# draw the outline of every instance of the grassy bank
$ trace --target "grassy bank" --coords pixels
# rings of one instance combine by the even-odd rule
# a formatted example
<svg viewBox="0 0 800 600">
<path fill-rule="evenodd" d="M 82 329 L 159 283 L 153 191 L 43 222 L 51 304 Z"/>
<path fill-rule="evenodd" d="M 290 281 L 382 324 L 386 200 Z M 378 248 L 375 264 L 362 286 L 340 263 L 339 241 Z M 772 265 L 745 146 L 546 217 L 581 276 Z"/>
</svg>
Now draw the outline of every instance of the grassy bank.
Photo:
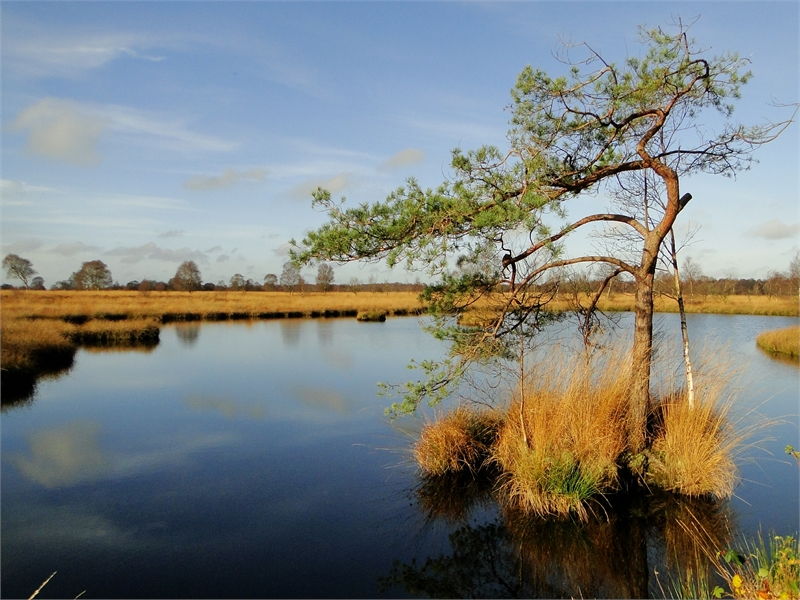
<svg viewBox="0 0 800 600">
<path fill-rule="evenodd" d="M 800 358 L 800 326 L 794 326 L 784 329 L 768 331 L 761 334 L 757 337 L 756 343 L 758 347 L 767 352 L 775 354 L 781 354 L 796 359 Z"/>
</svg>

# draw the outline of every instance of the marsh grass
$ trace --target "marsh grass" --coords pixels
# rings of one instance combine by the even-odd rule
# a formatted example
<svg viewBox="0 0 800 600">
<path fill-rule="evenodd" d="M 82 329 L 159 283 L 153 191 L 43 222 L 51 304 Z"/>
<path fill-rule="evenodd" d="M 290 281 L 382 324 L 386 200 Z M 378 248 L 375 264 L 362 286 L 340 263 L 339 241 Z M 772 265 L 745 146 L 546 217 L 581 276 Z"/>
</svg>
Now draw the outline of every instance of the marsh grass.
<svg viewBox="0 0 800 600">
<path fill-rule="evenodd" d="M 787 328 L 765 332 L 759 335 L 756 340 L 757 346 L 763 350 L 769 353 L 786 355 L 796 360 L 800 357 L 800 326 L 793 326 Z"/>
<path fill-rule="evenodd" d="M 796 296 L 771 297 L 755 295 L 730 295 L 725 297 L 711 296 L 685 301 L 685 310 L 689 313 L 716 314 L 735 314 L 777 316 L 800 316 L 800 305 Z M 605 312 L 634 312 L 635 300 L 634 294 L 616 293 L 609 297 L 604 294 L 596 307 Z M 461 317 L 466 325 L 474 319 L 478 325 L 489 317 L 492 310 L 488 301 L 481 301 L 473 305 L 472 309 Z M 678 313 L 677 303 L 674 299 L 656 296 L 654 300 L 654 311 L 662 313 Z M 547 306 L 548 310 L 557 311 L 569 311 L 574 304 L 574 298 L 569 298 L 564 295 L 557 295 Z M 584 300 L 590 300 L 588 294 Z"/>
<path fill-rule="evenodd" d="M 573 513 L 584 521 L 588 516 L 586 500 L 613 488 L 617 482 L 617 462 L 626 446 L 624 415 L 628 400 L 628 370 L 625 352 L 600 352 L 589 362 L 582 356 L 567 357 L 557 351 L 528 375 L 523 403 L 518 396 L 511 404 L 493 450 L 493 459 L 503 471 L 500 480 L 501 497 L 530 514 L 564 516 Z"/>
<path fill-rule="evenodd" d="M 731 402 L 707 396 L 700 398 L 694 408 L 690 408 L 683 394 L 663 400 L 658 407 L 660 414 L 658 429 L 652 446 L 647 475 L 647 481 L 664 489 L 692 497 L 711 496 L 721 499 L 730 498 L 738 481 L 738 471 L 735 461 L 735 453 L 743 440 L 728 420 Z"/>
<path fill-rule="evenodd" d="M 661 399 L 654 405 L 647 472 L 645 476 L 646 483 L 690 497 L 713 497 L 720 500 L 730 498 L 739 480 L 738 461 L 749 458 L 751 453 L 765 440 L 765 431 L 777 421 L 767 419 L 758 413 L 758 407 L 737 410 L 738 384 L 742 370 L 731 360 L 726 359 L 725 349 L 699 351 L 696 366 L 694 408 L 689 406 L 685 391 L 681 389 L 673 373 L 665 374 L 659 381 L 660 390 L 655 396 Z"/>
<path fill-rule="evenodd" d="M 475 410 L 461 405 L 448 413 L 425 424 L 421 430 L 420 437 L 413 449 L 415 459 L 425 475 L 438 476 L 468 470 L 474 472 L 479 471 L 490 454 L 490 449 L 497 435 L 502 419 L 498 412 L 489 410 Z"/>
</svg>

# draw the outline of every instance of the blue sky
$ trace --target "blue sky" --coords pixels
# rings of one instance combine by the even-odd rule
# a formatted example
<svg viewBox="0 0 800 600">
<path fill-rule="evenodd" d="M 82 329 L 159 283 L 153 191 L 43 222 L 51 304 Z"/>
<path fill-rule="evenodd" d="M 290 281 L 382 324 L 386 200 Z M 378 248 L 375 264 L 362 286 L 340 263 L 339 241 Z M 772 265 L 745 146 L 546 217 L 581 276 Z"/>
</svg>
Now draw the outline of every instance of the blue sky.
<svg viewBox="0 0 800 600">
<path fill-rule="evenodd" d="M 431 188 L 447 177 L 451 149 L 492 144 L 505 149 L 510 92 L 517 75 L 527 63 L 555 74 L 566 70 L 552 55 L 560 39 L 587 42 L 612 62 L 639 53 L 637 25 L 666 25 L 678 16 L 697 20 L 690 32 L 711 54 L 731 50 L 750 58 L 753 75 L 734 114 L 746 125 L 781 120 L 791 112 L 769 104 L 798 102 L 798 2 L 517 2 L 513 3 L 273 2 L 2 2 L 2 253 L 13 252 L 31 260 L 48 287 L 78 269 L 83 261 L 102 259 L 120 283 L 147 278 L 169 279 L 183 260 L 196 260 L 205 281 L 228 280 L 235 272 L 262 282 L 265 273 L 280 273 L 289 240 L 325 222 L 311 207 L 310 191 L 320 184 L 351 202 L 380 201 L 412 175 Z M 706 176 L 683 180 L 682 189 L 695 197 L 681 216 L 680 228 L 700 227 L 693 244 L 685 250 L 712 276 L 764 277 L 769 270 L 785 271 L 798 246 L 798 126 L 794 123 L 778 140 L 757 150 L 758 164 L 735 180 Z M 335 267 L 337 283 L 353 277 L 413 281 L 418 274 L 371 265 Z M 569 209 L 573 218 L 608 206 L 603 196 L 574 200 Z M 567 248 L 574 254 L 588 247 L 588 241 L 574 239 Z"/>
</svg>

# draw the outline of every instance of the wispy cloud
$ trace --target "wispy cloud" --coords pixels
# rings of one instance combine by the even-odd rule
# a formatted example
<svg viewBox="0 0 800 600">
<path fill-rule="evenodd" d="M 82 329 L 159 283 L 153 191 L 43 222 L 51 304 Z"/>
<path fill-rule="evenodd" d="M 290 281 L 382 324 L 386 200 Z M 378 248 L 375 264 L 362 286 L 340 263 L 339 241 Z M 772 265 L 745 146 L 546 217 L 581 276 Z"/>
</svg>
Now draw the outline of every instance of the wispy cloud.
<svg viewBox="0 0 800 600">
<path fill-rule="evenodd" d="M 28 134 L 26 150 L 32 154 L 81 166 L 95 165 L 102 159 L 97 147 L 102 137 L 111 137 L 146 145 L 155 146 L 178 152 L 229 152 L 238 144 L 221 138 L 193 132 L 188 128 L 184 119 L 143 111 L 120 105 L 84 103 L 58 98 L 44 98 L 20 112 L 8 127 L 10 131 Z"/>
<path fill-rule="evenodd" d="M 75 242 L 73 243 L 62 243 L 52 249 L 52 252 L 65 256 L 71 256 L 82 253 L 95 252 L 101 251 L 103 249 L 98 246 L 88 245 L 82 242 Z"/>
<path fill-rule="evenodd" d="M 289 251 L 293 246 L 287 242 L 277 247 L 272 250 L 273 254 L 279 257 L 285 257 L 289 255 Z"/>
<path fill-rule="evenodd" d="M 297 199 L 308 199 L 319 186 L 333 193 L 336 193 L 352 185 L 352 174 L 347 172 L 343 172 L 327 179 L 310 179 L 293 186 L 289 191 L 289 197 Z"/>
<path fill-rule="evenodd" d="M 253 168 L 246 171 L 238 171 L 229 167 L 218 176 L 194 176 L 190 178 L 183 183 L 184 188 L 194 191 L 205 191 L 232 187 L 242 181 L 252 181 L 259 182 L 264 180 L 266 176 L 266 170 L 259 168 Z"/>
<path fill-rule="evenodd" d="M 86 105 L 92 108 L 100 115 L 108 119 L 112 130 L 117 134 L 138 139 L 153 140 L 163 147 L 180 152 L 198 151 L 227 152 L 233 150 L 237 144 L 217 137 L 196 133 L 188 129 L 185 119 L 140 110 L 125 106 L 108 104 L 109 105 Z"/>
<path fill-rule="evenodd" d="M 21 111 L 9 126 L 11 131 L 28 133 L 26 150 L 32 154 L 81 166 L 95 165 L 101 160 L 97 150 L 97 145 L 101 136 L 109 125 L 109 118 L 96 114 L 90 114 L 81 110 L 76 103 L 58 98 L 44 98 L 35 104 Z"/>
<path fill-rule="evenodd" d="M 43 30 L 41 23 L 31 24 L 16 19 L 13 27 L 9 26 L 10 35 L 4 35 L 4 55 L 9 68 L 16 73 L 32 77 L 56 77 L 77 78 L 89 71 L 103 67 L 116 59 L 124 57 L 154 62 L 165 60 L 163 54 L 151 51 L 165 48 L 165 40 L 160 40 L 149 34 L 140 34 L 128 32 L 86 32 L 65 34 L 49 30 Z"/>
<path fill-rule="evenodd" d="M 395 154 L 378 166 L 378 170 L 390 170 L 402 167 L 421 163 L 424 159 L 425 154 L 423 150 L 409 148 L 401 151 Z"/>
<path fill-rule="evenodd" d="M 56 188 L 33 185 L 21 180 L 12 180 L 0 179 L 0 193 L 2 193 L 4 202 L 11 196 L 18 196 L 33 193 L 50 193 L 59 191 Z"/>
<path fill-rule="evenodd" d="M 19 240 L 9 245 L 4 245 L 5 251 L 13 253 L 34 252 L 42 248 L 44 244 L 40 241 L 33 239 L 22 239 L 24 240 Z"/>
<path fill-rule="evenodd" d="M 752 228 L 747 231 L 747 234 L 752 237 L 757 237 L 769 240 L 773 240 L 795 238 L 800 234 L 800 223 L 791 224 L 786 224 L 776 219 L 772 219 Z"/>
<path fill-rule="evenodd" d="M 159 234 L 158 237 L 161 238 L 169 238 L 180 237 L 184 235 L 184 230 L 176 229 L 174 230 L 170 230 Z"/>
<path fill-rule="evenodd" d="M 208 258 L 206 254 L 198 250 L 194 250 L 189 248 L 171 249 L 163 248 L 152 242 L 136 247 L 118 247 L 104 253 L 108 256 L 121 256 L 121 262 L 128 264 L 134 264 L 146 259 L 170 262 L 182 262 L 188 260 L 207 262 Z"/>
</svg>

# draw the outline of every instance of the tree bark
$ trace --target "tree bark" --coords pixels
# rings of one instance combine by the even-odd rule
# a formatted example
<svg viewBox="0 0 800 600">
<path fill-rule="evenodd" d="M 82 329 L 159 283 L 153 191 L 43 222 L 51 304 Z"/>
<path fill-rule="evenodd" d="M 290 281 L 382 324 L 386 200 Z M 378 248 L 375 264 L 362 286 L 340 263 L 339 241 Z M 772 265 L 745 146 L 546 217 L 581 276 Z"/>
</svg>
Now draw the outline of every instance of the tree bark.
<svg viewBox="0 0 800 600">
<path fill-rule="evenodd" d="M 650 406 L 650 380 L 652 349 L 653 325 L 653 297 L 654 269 L 650 269 L 637 279 L 637 287 L 635 299 L 635 320 L 633 344 L 630 399 L 626 423 L 629 448 L 634 454 L 643 450 L 645 445 L 647 418 Z"/>
</svg>

